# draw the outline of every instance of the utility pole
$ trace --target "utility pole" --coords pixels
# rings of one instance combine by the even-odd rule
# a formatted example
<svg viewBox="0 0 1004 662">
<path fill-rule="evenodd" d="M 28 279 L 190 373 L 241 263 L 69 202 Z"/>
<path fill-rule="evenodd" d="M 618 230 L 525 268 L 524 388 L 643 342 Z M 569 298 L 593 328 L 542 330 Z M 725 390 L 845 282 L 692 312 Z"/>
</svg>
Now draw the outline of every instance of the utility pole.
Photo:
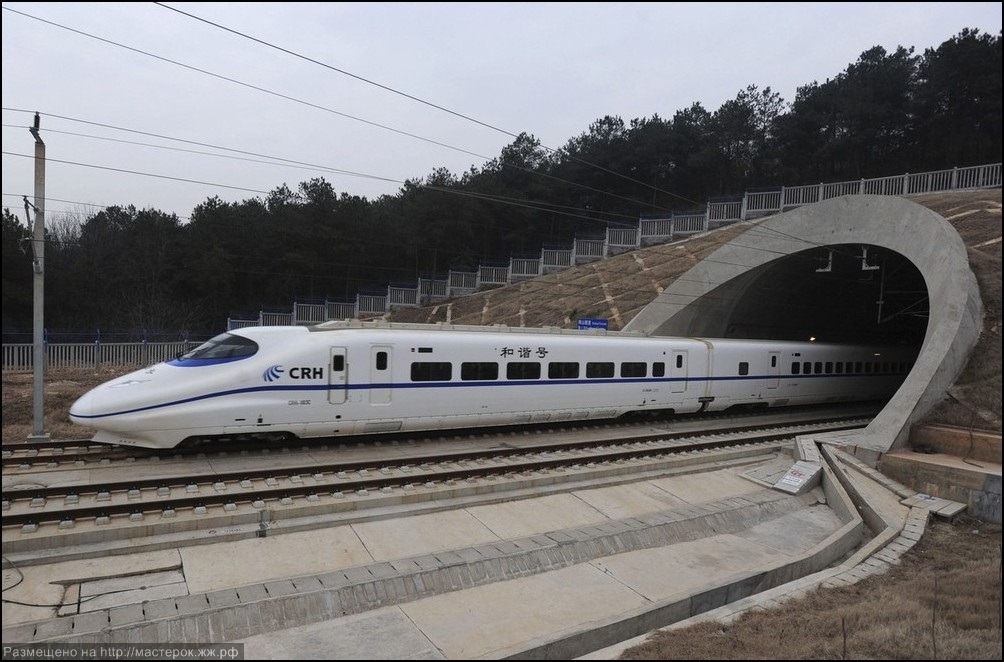
<svg viewBox="0 0 1004 662">
<path fill-rule="evenodd" d="M 44 370 L 46 361 L 44 343 L 44 238 L 45 178 L 45 145 L 39 134 L 40 116 L 36 111 L 34 118 L 34 125 L 29 130 L 35 140 L 34 189 L 34 205 L 35 215 L 32 240 L 33 256 L 33 396 L 33 432 L 28 439 L 46 439 L 49 435 L 44 432 L 44 402 L 43 398 Z"/>
</svg>

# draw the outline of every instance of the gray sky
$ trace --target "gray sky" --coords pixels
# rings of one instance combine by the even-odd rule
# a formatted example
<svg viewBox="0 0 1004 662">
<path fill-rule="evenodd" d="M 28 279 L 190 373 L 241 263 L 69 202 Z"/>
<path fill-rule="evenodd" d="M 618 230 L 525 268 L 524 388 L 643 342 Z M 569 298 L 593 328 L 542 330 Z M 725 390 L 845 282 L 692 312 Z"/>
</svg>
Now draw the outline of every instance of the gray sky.
<svg viewBox="0 0 1004 662">
<path fill-rule="evenodd" d="M 195 206 L 213 195 L 228 201 L 260 196 L 285 183 L 292 189 L 309 177 L 324 176 L 338 191 L 370 197 L 396 193 L 402 182 L 444 166 L 457 175 L 496 156 L 513 138 L 151 3 L 8 3 L 3 3 L 3 204 L 24 219 L 22 195 L 33 193 L 33 160 L 34 142 L 26 127 L 39 110 L 47 153 L 47 218 L 95 210 L 80 203 L 148 206 L 187 217 Z M 931 3 L 416 3 L 167 3 L 180 10 L 516 134 L 525 130 L 556 149 L 604 115 L 667 118 L 696 101 L 712 112 L 748 84 L 771 88 L 791 103 L 799 85 L 834 77 L 872 45 L 914 47 L 919 54 L 970 27 L 997 35 L 1002 24 L 1001 2 Z M 385 178 L 390 182 L 309 168 L 247 162 L 96 139 L 92 136 L 218 153 L 222 151 L 75 121 L 80 120 Z M 423 140 L 344 117 L 340 113 L 418 136 Z M 220 76 L 216 77 L 170 63 L 166 59 Z"/>
</svg>

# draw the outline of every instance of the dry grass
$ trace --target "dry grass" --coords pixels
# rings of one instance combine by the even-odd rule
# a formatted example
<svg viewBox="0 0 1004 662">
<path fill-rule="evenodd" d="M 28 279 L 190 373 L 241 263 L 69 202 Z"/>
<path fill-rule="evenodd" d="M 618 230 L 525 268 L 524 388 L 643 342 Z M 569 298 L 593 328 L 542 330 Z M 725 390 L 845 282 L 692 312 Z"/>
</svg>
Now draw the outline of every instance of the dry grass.
<svg viewBox="0 0 1004 662">
<path fill-rule="evenodd" d="M 628 650 L 620 659 L 1001 659 L 1001 527 L 965 520 L 954 524 L 932 521 L 919 544 L 904 556 L 901 564 L 886 573 L 843 588 L 819 589 L 807 596 L 776 608 L 748 613 L 727 624 L 711 622 L 653 635 L 645 644 Z"/>
<path fill-rule="evenodd" d="M 916 201 L 928 207 L 948 220 L 959 233 L 968 247 L 970 266 L 978 282 L 984 310 L 983 328 L 977 345 L 974 349 L 964 370 L 949 390 L 949 396 L 926 416 L 928 422 L 1001 431 L 1001 394 L 1002 384 L 1001 361 L 1001 311 L 1002 307 L 1001 252 L 1001 189 L 984 191 L 944 193 L 918 197 Z"/>
<path fill-rule="evenodd" d="M 133 368 L 119 366 L 97 369 L 53 370 L 46 374 L 44 388 L 44 430 L 55 439 L 77 439 L 90 437 L 94 431 L 74 424 L 68 418 L 69 410 L 74 401 L 90 389 L 112 378 L 130 372 Z M 23 442 L 33 432 L 33 373 L 11 373 L 3 372 L 2 377 L 3 444 Z"/>
</svg>

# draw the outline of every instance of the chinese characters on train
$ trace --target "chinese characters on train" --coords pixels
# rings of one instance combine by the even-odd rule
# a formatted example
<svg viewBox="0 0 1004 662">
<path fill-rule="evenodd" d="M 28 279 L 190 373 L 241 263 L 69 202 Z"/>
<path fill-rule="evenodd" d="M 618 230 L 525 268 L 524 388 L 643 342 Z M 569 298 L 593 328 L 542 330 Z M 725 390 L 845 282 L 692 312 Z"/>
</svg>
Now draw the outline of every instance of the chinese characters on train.
<svg viewBox="0 0 1004 662">
<path fill-rule="evenodd" d="M 516 358 L 527 359 L 534 356 L 542 359 L 546 357 L 549 352 L 545 347 L 539 347 L 535 348 L 527 347 L 520 347 L 516 348 L 510 347 L 503 347 L 500 351 L 500 357 L 505 358 L 513 357 Z"/>
</svg>

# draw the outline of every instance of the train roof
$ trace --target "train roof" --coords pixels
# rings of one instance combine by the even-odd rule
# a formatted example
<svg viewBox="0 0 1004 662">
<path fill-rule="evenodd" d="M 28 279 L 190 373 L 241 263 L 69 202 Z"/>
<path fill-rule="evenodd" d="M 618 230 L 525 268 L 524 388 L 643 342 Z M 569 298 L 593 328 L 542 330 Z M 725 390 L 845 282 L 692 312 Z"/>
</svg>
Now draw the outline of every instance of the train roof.
<svg viewBox="0 0 1004 662">
<path fill-rule="evenodd" d="M 542 335 L 573 337 L 591 336 L 596 337 L 625 338 L 670 341 L 668 340 L 703 342 L 709 341 L 720 345 L 731 344 L 758 345 L 766 347 L 777 347 L 786 345 L 803 347 L 810 344 L 817 347 L 846 347 L 850 346 L 871 347 L 877 349 L 891 349 L 895 347 L 878 343 L 834 343 L 825 341 L 722 338 L 705 338 L 678 336 L 653 336 L 641 332 L 613 331 L 595 328 L 583 330 L 554 327 L 513 327 L 501 324 L 488 326 L 439 323 L 430 324 L 401 322 L 388 322 L 380 320 L 345 320 L 321 323 L 308 327 L 308 331 L 315 333 L 333 332 L 345 330 L 395 330 L 419 332 L 451 332 L 489 334 Z"/>
<path fill-rule="evenodd" d="M 458 332 L 528 334 L 536 335 L 607 336 L 626 338 L 648 338 L 646 334 L 639 332 L 617 331 L 595 328 L 585 330 L 554 327 L 513 327 L 501 324 L 486 326 L 439 323 L 427 324 L 419 323 L 351 320 L 327 322 L 308 327 L 311 332 L 328 332 L 348 329 L 385 330 L 403 330 L 423 332 L 447 331 Z"/>
</svg>

